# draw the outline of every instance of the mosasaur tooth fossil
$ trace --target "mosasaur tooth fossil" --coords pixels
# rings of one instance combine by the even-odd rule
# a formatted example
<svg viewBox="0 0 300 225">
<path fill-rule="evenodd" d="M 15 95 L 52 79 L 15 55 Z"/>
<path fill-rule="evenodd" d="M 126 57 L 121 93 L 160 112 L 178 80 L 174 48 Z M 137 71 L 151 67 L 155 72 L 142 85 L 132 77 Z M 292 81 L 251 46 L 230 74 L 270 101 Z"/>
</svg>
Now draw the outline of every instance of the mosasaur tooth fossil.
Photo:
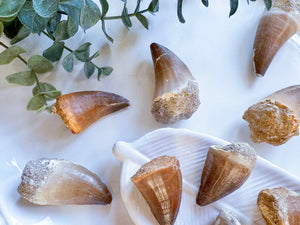
<svg viewBox="0 0 300 225">
<path fill-rule="evenodd" d="M 225 209 L 221 209 L 223 210 L 220 210 L 218 217 L 217 217 L 214 225 L 241 225 L 241 224 L 238 219 L 236 215 L 235 215 L 230 211 Z"/>
</svg>

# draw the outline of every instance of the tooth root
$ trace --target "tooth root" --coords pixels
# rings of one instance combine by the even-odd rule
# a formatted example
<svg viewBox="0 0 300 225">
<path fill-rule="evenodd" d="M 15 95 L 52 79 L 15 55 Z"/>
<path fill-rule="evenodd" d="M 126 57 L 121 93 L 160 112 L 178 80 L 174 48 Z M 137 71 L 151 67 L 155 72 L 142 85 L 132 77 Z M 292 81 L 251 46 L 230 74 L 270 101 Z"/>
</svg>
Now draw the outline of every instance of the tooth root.
<svg viewBox="0 0 300 225">
<path fill-rule="evenodd" d="M 110 204 L 112 200 L 112 196 L 107 187 L 101 180 L 99 177 L 90 171 L 83 167 L 65 160 L 52 159 L 48 159 L 44 159 L 34 160 L 29 162 L 24 169 L 22 176 L 22 181 L 18 188 L 18 191 L 22 197 L 35 204 L 42 205 L 58 205 L 81 204 L 104 204 L 102 205 Z"/>
<path fill-rule="evenodd" d="M 261 191 L 258 196 L 257 202 L 258 208 L 266 222 L 267 225 L 300 225 L 300 195 L 288 189 L 283 187 L 278 187 L 280 188 L 266 189 Z"/>
<path fill-rule="evenodd" d="M 222 209 L 219 214 L 217 218 L 216 219 L 215 225 L 241 225 L 241 224 L 238 219 L 236 215 L 234 215 L 231 211 Z"/>
<path fill-rule="evenodd" d="M 174 224 L 179 210 L 181 200 L 182 190 L 182 178 L 180 169 L 179 162 L 175 157 L 166 156 L 162 156 L 151 161 L 142 166 L 139 170 L 131 179 L 132 181 L 141 193 L 148 204 L 154 216 L 160 225 L 170 225 Z"/>
<path fill-rule="evenodd" d="M 53 109 L 53 113 L 54 112 L 61 116 L 62 119 L 66 126 L 72 133 L 79 134 L 99 119 L 109 114 L 129 106 L 129 101 L 126 99 L 116 94 L 98 91 L 84 91 L 82 92 L 76 92 L 60 96 L 57 99 L 56 105 Z"/>
<path fill-rule="evenodd" d="M 200 206 L 204 206 L 216 201 L 222 198 L 231 193 L 237 189 L 246 181 L 250 174 L 255 164 L 256 160 L 256 154 L 253 148 L 251 148 L 248 144 L 244 143 L 238 143 L 222 146 L 211 146 L 209 149 L 203 170 L 201 178 L 201 183 L 196 201 Z"/>
<path fill-rule="evenodd" d="M 280 90 L 268 96 L 252 106 L 247 109 L 242 118 L 247 121 L 249 125 L 251 132 L 251 138 L 255 143 L 259 143 L 264 142 L 274 145 L 279 145 L 283 144 L 289 140 L 290 138 L 299 134 L 298 127 L 299 127 L 300 109 L 300 85 L 295 85 Z"/>
<path fill-rule="evenodd" d="M 297 22 L 292 15 L 278 8 L 275 8 L 265 14 L 261 19 L 257 29 L 253 49 L 254 55 L 253 59 L 254 67 L 257 76 L 264 76 L 266 71 L 274 57 L 277 52 L 286 41 L 293 35 L 297 32 Z"/>
<path fill-rule="evenodd" d="M 154 98 L 151 111 L 157 121 L 161 123 L 169 124 L 174 123 L 180 120 L 190 118 L 192 115 L 198 108 L 200 104 L 198 84 L 185 64 L 171 51 L 165 47 L 156 43 L 152 43 L 150 47 L 152 55 L 155 72 L 155 78 L 156 78 Z"/>
</svg>

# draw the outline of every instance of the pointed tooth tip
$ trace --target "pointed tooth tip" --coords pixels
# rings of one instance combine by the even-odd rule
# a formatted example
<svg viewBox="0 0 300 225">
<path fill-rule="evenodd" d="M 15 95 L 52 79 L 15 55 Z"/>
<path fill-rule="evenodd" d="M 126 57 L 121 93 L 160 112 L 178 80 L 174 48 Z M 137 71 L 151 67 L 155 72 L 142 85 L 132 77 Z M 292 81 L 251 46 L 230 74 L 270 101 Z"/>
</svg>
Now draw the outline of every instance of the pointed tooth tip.
<svg viewBox="0 0 300 225">
<path fill-rule="evenodd" d="M 152 43 L 150 46 L 152 56 L 153 60 L 159 57 L 163 54 L 169 51 L 171 51 L 165 47 L 161 45 L 156 43 Z"/>
</svg>

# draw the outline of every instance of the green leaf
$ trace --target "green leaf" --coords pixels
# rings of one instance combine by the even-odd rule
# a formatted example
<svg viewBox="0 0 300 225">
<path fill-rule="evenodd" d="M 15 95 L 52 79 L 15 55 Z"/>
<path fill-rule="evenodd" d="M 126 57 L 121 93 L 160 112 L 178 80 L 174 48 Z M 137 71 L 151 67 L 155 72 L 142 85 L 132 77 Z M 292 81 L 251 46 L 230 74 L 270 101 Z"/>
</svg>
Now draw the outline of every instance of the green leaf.
<svg viewBox="0 0 300 225">
<path fill-rule="evenodd" d="M 18 33 L 22 27 L 23 26 L 21 22 L 20 22 L 18 18 L 15 18 L 13 21 L 9 22 L 3 22 L 4 28 L 4 34 L 10 39 L 14 38 Z"/>
<path fill-rule="evenodd" d="M 10 45 L 13 45 L 21 41 L 30 35 L 31 32 L 30 29 L 25 26 L 22 26 L 22 27 L 19 31 L 17 35 L 12 39 L 10 43 L 12 44 Z"/>
<path fill-rule="evenodd" d="M 177 15 L 179 19 L 179 20 L 181 23 L 185 23 L 185 20 L 182 13 L 182 6 L 183 0 L 178 0 L 177 9 Z"/>
<path fill-rule="evenodd" d="M 105 16 L 107 13 L 109 9 L 109 5 L 107 1 L 108 0 L 100 0 L 100 2 L 102 9 L 102 18 L 105 17 Z"/>
<path fill-rule="evenodd" d="M 96 4 L 91 0 L 82 0 L 80 18 L 80 26 L 85 30 L 86 30 L 95 25 L 100 19 L 100 10 Z"/>
<path fill-rule="evenodd" d="M 69 36 L 71 37 L 75 35 L 77 33 L 78 29 L 78 24 L 70 17 L 68 17 L 67 24 L 67 31 Z"/>
<path fill-rule="evenodd" d="M 40 95 L 44 95 L 44 96 L 46 100 L 47 101 L 55 99 L 62 94 L 61 93 L 61 92 L 56 90 L 56 89 L 53 85 L 48 83 L 41 82 L 40 81 L 39 86 L 35 86 L 32 91 L 33 95 L 35 96 Z"/>
<path fill-rule="evenodd" d="M 61 2 L 59 6 L 59 10 L 63 11 L 64 12 L 73 19 L 76 23 L 77 24 L 79 24 L 80 15 L 81 11 L 81 1 L 83 0 L 74 0 L 72 1 L 68 1 L 63 3 Z"/>
<path fill-rule="evenodd" d="M 59 2 L 59 0 L 32 0 L 33 4 L 33 6 L 35 10 L 40 16 L 45 18 L 49 18 L 54 16 L 58 10 Z"/>
<path fill-rule="evenodd" d="M 89 61 L 91 61 L 91 60 L 100 56 L 100 52 L 98 51 L 96 51 L 93 56 L 90 57 Z"/>
<path fill-rule="evenodd" d="M 89 79 L 91 77 L 95 70 L 95 66 L 90 62 L 86 62 L 84 65 L 84 70 L 85 76 Z"/>
<path fill-rule="evenodd" d="M 57 28 L 57 27 L 61 20 L 61 16 L 62 17 L 60 13 L 57 13 L 54 17 L 49 20 L 47 26 L 47 30 L 51 32 L 48 33 L 54 33 L 54 32 Z"/>
<path fill-rule="evenodd" d="M 209 3 L 208 0 L 202 0 L 203 5 L 206 7 L 208 7 Z"/>
<path fill-rule="evenodd" d="M 59 61 L 63 53 L 64 47 L 64 42 L 59 42 L 55 41 L 52 46 L 47 49 L 43 52 L 43 56 L 47 59 L 53 62 Z"/>
<path fill-rule="evenodd" d="M 40 55 L 33 55 L 28 61 L 28 67 L 37 73 L 43 74 L 42 73 L 50 72 L 54 67 L 52 63 L 44 57 Z"/>
<path fill-rule="evenodd" d="M 65 20 L 61 21 L 58 25 L 57 28 L 54 33 L 55 39 L 55 40 L 59 41 L 60 40 L 65 40 L 71 37 L 69 36 L 68 31 L 68 22 Z"/>
<path fill-rule="evenodd" d="M 8 64 L 21 54 L 27 52 L 24 49 L 18 46 L 13 46 L 11 47 L 10 47 L 4 50 L 0 55 L 0 65 L 3 65 Z"/>
<path fill-rule="evenodd" d="M 26 86 L 31 86 L 35 83 L 35 79 L 31 71 L 23 71 L 25 72 L 21 72 L 9 75 L 6 78 L 7 82 L 10 83 Z"/>
<path fill-rule="evenodd" d="M 67 72 L 72 72 L 74 66 L 74 62 L 73 53 L 70 53 L 70 54 L 66 56 L 63 60 L 62 64 L 64 68 Z"/>
<path fill-rule="evenodd" d="M 236 11 L 238 7 L 238 0 L 230 0 L 230 12 L 229 17 L 230 17 L 235 14 Z"/>
<path fill-rule="evenodd" d="M 111 74 L 113 70 L 113 68 L 111 67 L 101 67 L 103 75 L 106 75 L 107 76 Z"/>
<path fill-rule="evenodd" d="M 2 22 L 0 20 L 0 38 L 2 35 L 4 27 Z"/>
<path fill-rule="evenodd" d="M 137 3 L 134 13 L 137 13 L 139 11 L 141 2 L 143 0 L 137 0 Z"/>
<path fill-rule="evenodd" d="M 148 11 L 151 13 L 155 13 L 159 11 L 159 0 L 152 0 L 150 4 L 149 3 Z"/>
<path fill-rule="evenodd" d="M 267 10 L 270 10 L 272 6 L 272 0 L 264 0 L 264 2 L 266 6 Z"/>
<path fill-rule="evenodd" d="M 12 21 L 16 16 L 21 9 L 24 4 L 27 1 L 25 0 L 2 0 L 2 2 L 0 6 L 0 20 L 8 22 L 8 21 Z"/>
<path fill-rule="evenodd" d="M 98 69 L 98 73 L 97 78 L 99 82 L 100 80 L 100 78 L 102 74 L 103 70 L 100 68 Z"/>
<path fill-rule="evenodd" d="M 148 21 L 146 17 L 139 13 L 138 14 L 137 12 L 136 17 L 146 29 L 148 29 L 148 25 L 149 25 Z"/>
<path fill-rule="evenodd" d="M 132 25 L 130 18 L 128 15 L 128 10 L 126 6 L 126 2 L 124 5 L 124 7 L 122 13 L 122 21 L 124 25 L 128 30 Z"/>
<path fill-rule="evenodd" d="M 107 34 L 105 25 L 105 21 L 103 20 L 102 20 L 102 30 L 108 40 L 112 43 L 113 43 L 113 38 Z"/>
<path fill-rule="evenodd" d="M 45 99 L 42 95 L 38 95 L 33 97 L 32 97 L 27 105 L 27 110 L 31 110 L 34 111 L 39 109 L 43 107 L 46 103 Z"/>
<path fill-rule="evenodd" d="M 92 44 L 88 42 L 83 44 L 78 48 L 78 49 L 74 51 L 74 53 L 76 57 L 79 61 L 85 62 L 89 61 L 90 49 L 90 45 Z"/>
</svg>

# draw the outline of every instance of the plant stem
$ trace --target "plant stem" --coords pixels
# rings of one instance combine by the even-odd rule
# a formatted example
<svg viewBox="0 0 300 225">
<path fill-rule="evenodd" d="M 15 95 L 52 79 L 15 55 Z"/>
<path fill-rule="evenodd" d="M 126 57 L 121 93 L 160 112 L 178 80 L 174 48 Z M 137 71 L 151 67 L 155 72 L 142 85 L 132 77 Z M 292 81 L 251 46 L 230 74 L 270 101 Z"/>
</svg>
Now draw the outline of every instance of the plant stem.
<svg viewBox="0 0 300 225">
<path fill-rule="evenodd" d="M 42 91 L 42 90 L 40 82 L 36 73 L 32 70 L 31 71 L 32 75 L 33 75 L 36 82 L 36 86 L 38 87 L 40 94 Z M 45 103 L 45 105 L 43 107 L 47 108 L 48 106 L 46 99 L 44 94 L 40 95 L 42 96 Z"/>
<path fill-rule="evenodd" d="M 122 15 L 120 16 L 111 16 L 101 18 L 104 20 L 108 20 L 121 19 L 125 17 Z M 145 9 L 143 10 L 129 14 L 128 15 L 129 17 L 136 16 L 136 14 L 140 14 L 144 13 L 148 11 L 148 9 Z"/>
<path fill-rule="evenodd" d="M 26 65 L 27 65 L 27 61 L 22 57 L 20 55 L 16 56 Z M 10 48 L 2 42 L 0 42 L 0 45 L 7 49 Z"/>
</svg>

